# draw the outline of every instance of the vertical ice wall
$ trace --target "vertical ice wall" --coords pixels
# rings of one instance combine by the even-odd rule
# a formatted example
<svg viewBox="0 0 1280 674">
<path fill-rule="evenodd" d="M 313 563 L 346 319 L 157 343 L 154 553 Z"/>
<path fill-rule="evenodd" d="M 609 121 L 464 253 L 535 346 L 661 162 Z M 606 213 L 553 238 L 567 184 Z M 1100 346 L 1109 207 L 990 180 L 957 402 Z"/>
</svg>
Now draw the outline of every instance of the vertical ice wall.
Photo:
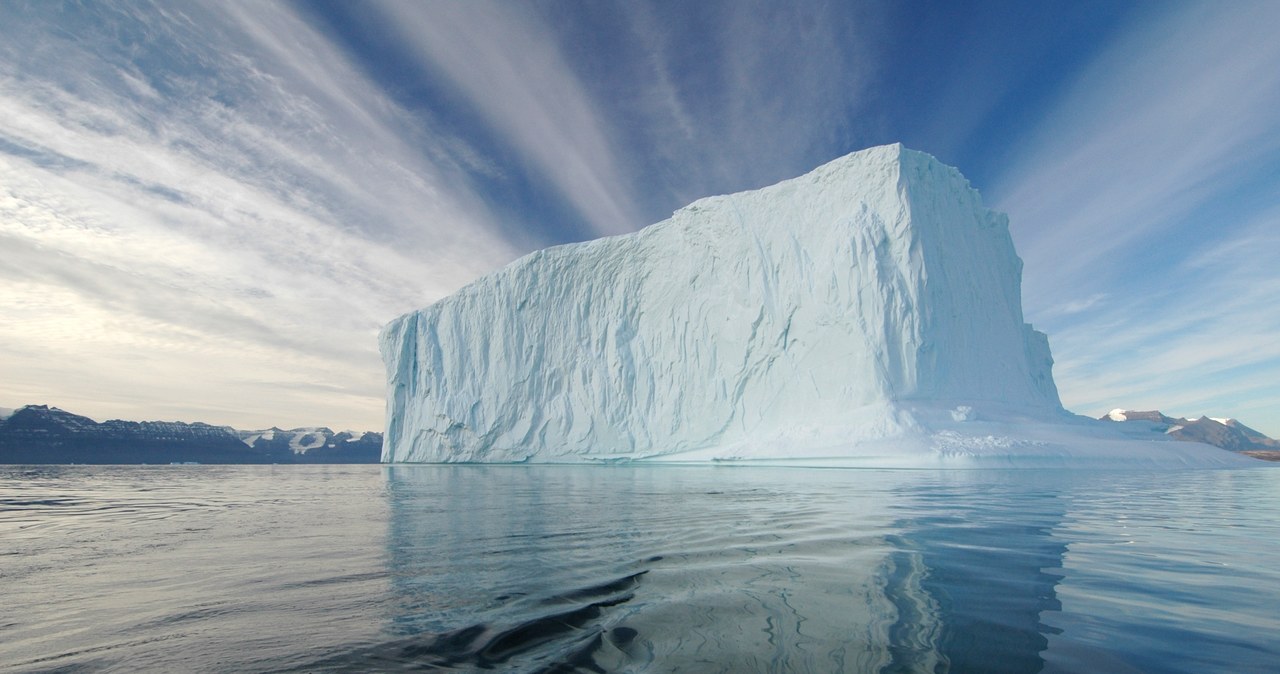
<svg viewBox="0 0 1280 674">
<path fill-rule="evenodd" d="M 1022 322 L 1021 269 L 1003 215 L 988 210 L 960 173 L 927 155 L 890 144 L 847 155 L 798 178 L 759 190 L 700 200 L 640 232 L 534 252 L 428 307 L 391 321 L 380 337 L 388 378 L 388 421 L 383 461 L 552 461 L 615 457 L 655 457 L 743 442 L 751 437 L 811 436 L 863 438 L 895 432 L 904 422 L 894 414 L 900 402 L 984 403 L 1060 410 L 1046 337 Z"/>
</svg>

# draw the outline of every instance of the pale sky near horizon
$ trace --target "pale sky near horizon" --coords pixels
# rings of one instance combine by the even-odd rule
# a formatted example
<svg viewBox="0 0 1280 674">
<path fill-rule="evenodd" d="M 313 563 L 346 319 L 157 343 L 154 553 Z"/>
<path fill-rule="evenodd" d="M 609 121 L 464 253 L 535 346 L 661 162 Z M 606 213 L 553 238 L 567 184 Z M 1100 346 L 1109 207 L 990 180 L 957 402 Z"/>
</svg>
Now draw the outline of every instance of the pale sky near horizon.
<svg viewBox="0 0 1280 674">
<path fill-rule="evenodd" d="M 1280 2 L 632 2 L 326 2 L 0 2 L 0 407 L 45 403 L 92 417 L 202 421 L 245 428 L 312 426 L 380 430 L 384 375 L 375 339 L 381 325 L 539 247 L 637 230 L 699 197 L 767 186 L 857 149 L 898 141 L 959 168 L 993 208 L 1007 212 L 1024 268 L 1024 308 L 1028 320 L 1050 335 L 1058 386 L 1067 409 L 1095 417 L 1114 407 L 1236 418 L 1274 437 L 1280 432 L 1280 60 Z"/>
</svg>

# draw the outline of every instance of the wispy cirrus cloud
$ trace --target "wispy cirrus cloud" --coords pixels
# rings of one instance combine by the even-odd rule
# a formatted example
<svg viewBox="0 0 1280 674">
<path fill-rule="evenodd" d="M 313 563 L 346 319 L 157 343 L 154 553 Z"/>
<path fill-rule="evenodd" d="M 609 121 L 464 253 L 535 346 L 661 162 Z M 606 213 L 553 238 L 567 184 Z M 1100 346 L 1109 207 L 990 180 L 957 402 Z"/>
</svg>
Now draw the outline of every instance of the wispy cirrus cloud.
<svg viewBox="0 0 1280 674">
<path fill-rule="evenodd" d="M 1110 293 L 1100 292 L 1086 297 L 1071 299 L 1061 304 L 1041 310 L 1038 315 L 1042 318 L 1063 317 L 1088 311 L 1107 301 Z"/>
<path fill-rule="evenodd" d="M 469 180 L 468 147 L 382 95 L 331 41 L 282 4 L 217 4 L 0 8 L 0 276 L 6 279 L 0 345 L 7 353 L 3 394 L 17 403 L 49 401 L 94 415 L 146 416 L 160 414 L 241 424 L 325 422 L 373 429 L 379 425 L 382 385 L 374 335 L 386 319 L 438 297 L 516 254 Z M 303 384 L 269 399 L 260 392 L 278 382 Z"/>
<path fill-rule="evenodd" d="M 874 70 L 874 13 L 825 3 L 708 2 L 686 7 L 633 3 L 567 10 L 555 5 L 484 2 L 427 4 L 387 1 L 378 3 L 371 22 L 432 78 L 445 81 L 532 174 L 571 205 L 590 231 L 568 233 L 567 238 L 632 231 L 667 216 L 671 211 L 701 197 L 763 186 L 804 172 L 854 147 L 850 130 Z"/>
<path fill-rule="evenodd" d="M 521 5 L 490 3 L 427 3 L 381 2 L 370 5 L 383 15 L 381 24 L 415 55 L 425 69 L 439 73 L 466 97 L 475 110 L 569 201 L 597 235 L 630 231 L 646 225 L 631 199 L 631 191 L 602 115 L 561 53 L 550 29 L 537 14 Z"/>
<path fill-rule="evenodd" d="M 631 147 L 647 149 L 638 160 L 649 161 L 650 187 L 676 206 L 704 196 L 759 187 L 801 174 L 843 153 L 863 148 L 857 140 L 866 123 L 859 114 L 868 108 L 872 84 L 883 59 L 876 36 L 883 19 L 875 8 L 823 3 L 707 2 L 677 16 L 668 8 L 635 3 L 626 5 L 625 18 L 639 62 L 646 65 L 637 96 L 610 110 L 619 119 L 629 120 L 645 134 L 631 136 Z"/>
<path fill-rule="evenodd" d="M 1136 26 L 1094 62 L 1067 93 L 993 191 L 995 201 L 1013 217 L 1020 250 L 1029 267 L 1027 294 L 1031 305 L 1049 305 L 1057 292 L 1079 288 L 1078 279 L 1115 277 L 1114 259 L 1156 232 L 1170 232 L 1174 224 L 1224 196 L 1250 174 L 1274 171 L 1280 149 L 1280 121 L 1273 112 L 1280 103 L 1280 81 L 1273 76 L 1280 59 L 1280 44 L 1270 38 L 1270 28 L 1280 16 L 1275 3 L 1205 3 L 1176 8 Z M 1061 251 L 1083 248 L 1090 254 L 1063 256 Z M 1199 232 L 1211 240 L 1223 226 Z"/>
<path fill-rule="evenodd" d="M 1280 413 L 1272 407 L 1280 391 L 1280 352 L 1275 339 L 1280 321 L 1274 298 L 1280 290 L 1270 253 L 1280 248 L 1276 234 L 1280 213 L 1264 208 L 1280 199 L 1280 118 L 1274 112 L 1280 108 L 1280 47 L 1268 28 L 1280 21 L 1280 8 L 1273 3 L 1209 3 L 1161 8 L 1116 41 L 1079 78 L 996 188 L 996 205 L 1009 212 L 1025 262 L 1027 315 L 1050 330 L 1059 385 L 1068 406 L 1095 413 L 1113 407 L 1175 407 L 1178 413 L 1236 414 L 1272 433 L 1280 432 Z"/>
</svg>

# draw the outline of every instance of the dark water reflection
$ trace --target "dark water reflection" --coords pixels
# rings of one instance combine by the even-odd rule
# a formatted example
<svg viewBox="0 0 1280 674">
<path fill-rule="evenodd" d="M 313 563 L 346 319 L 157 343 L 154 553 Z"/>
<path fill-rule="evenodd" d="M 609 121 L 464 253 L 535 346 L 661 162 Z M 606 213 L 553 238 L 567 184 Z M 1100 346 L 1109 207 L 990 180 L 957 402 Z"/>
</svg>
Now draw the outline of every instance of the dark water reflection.
<svg viewBox="0 0 1280 674">
<path fill-rule="evenodd" d="M 1063 522 L 1065 505 L 1055 492 L 1013 493 L 998 483 L 976 494 L 971 486 L 933 485 L 900 496 L 903 502 L 930 513 L 899 521 L 902 533 L 890 536 L 893 578 L 886 588 L 899 615 L 889 634 L 893 660 L 882 672 L 936 671 L 1039 672 L 1045 665 L 1040 653 L 1048 647 L 1046 635 L 1056 630 L 1040 621 L 1044 612 L 1061 610 L 1054 588 L 1062 577 L 1062 562 L 1068 547 L 1052 533 Z"/>
<path fill-rule="evenodd" d="M 6 602 L 0 609 L 0 669 L 22 671 L 791 671 L 830 672 L 1269 671 L 1277 657 L 1280 539 L 1280 470 L 1154 473 L 894 471 L 703 467 L 412 466 L 290 467 L 62 468 L 0 474 L 0 574 Z"/>
</svg>

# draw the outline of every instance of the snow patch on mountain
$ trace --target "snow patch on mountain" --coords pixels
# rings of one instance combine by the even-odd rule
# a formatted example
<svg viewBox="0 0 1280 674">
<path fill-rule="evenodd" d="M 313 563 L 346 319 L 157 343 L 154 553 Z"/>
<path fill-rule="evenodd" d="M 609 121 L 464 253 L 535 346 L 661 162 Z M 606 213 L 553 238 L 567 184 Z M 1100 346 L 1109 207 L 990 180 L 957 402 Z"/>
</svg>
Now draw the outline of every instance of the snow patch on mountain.
<svg viewBox="0 0 1280 674">
<path fill-rule="evenodd" d="M 354 431 L 344 431 L 338 434 L 326 427 L 303 427 L 287 430 L 274 427 L 262 430 L 238 431 L 241 441 L 250 447 L 279 444 L 287 447 L 290 452 L 297 455 L 303 455 L 310 451 L 335 445 L 340 442 L 360 442 L 365 434 Z"/>
</svg>

